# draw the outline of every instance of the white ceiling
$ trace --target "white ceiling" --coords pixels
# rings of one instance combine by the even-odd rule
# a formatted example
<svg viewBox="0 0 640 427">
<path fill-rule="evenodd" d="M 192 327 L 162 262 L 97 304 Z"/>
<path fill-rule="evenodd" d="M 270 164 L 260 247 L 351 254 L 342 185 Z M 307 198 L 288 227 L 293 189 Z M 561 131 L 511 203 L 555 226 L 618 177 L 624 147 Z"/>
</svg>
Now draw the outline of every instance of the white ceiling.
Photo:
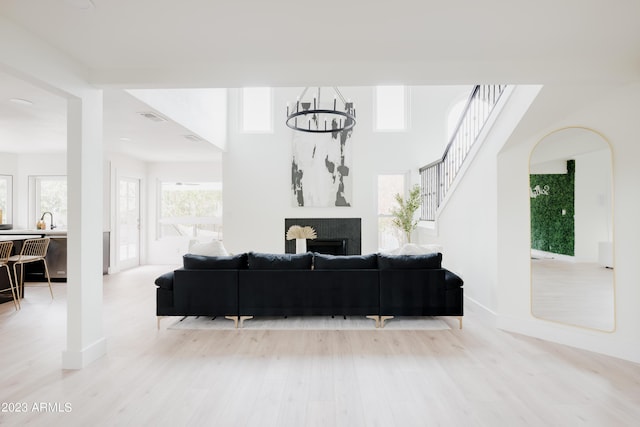
<svg viewBox="0 0 640 427">
<path fill-rule="evenodd" d="M 128 155 L 141 160 L 154 162 L 173 161 L 202 161 L 219 159 L 220 151 L 207 141 L 192 141 L 184 138 L 194 132 L 170 120 L 163 122 L 153 122 L 141 116 L 138 112 L 153 111 L 149 106 L 143 103 L 123 90 L 107 88 L 104 92 L 104 145 L 107 150 Z M 21 154 L 62 152 L 66 151 L 66 100 L 28 83 L 5 73 L 0 73 L 0 152 Z M 32 105 L 12 102 L 14 98 L 30 100 Z"/>
<path fill-rule="evenodd" d="M 248 85 L 293 86 L 321 85 L 432 84 L 516 83 L 588 85 L 618 85 L 640 81 L 640 0 L 532 0 L 397 0 L 393 2 L 326 0 L 319 2 L 284 0 L 239 0 L 229 1 L 193 0 L 92 0 L 94 8 L 82 9 L 71 5 L 89 0 L 1 0 L 1 14 L 87 67 L 91 82 L 105 88 L 194 87 L 238 87 Z M 5 151 L 5 141 L 18 141 L 28 128 L 37 142 L 51 148 L 64 128 L 60 100 L 5 75 L 0 75 L 0 150 Z M 113 141 L 126 131 L 166 148 L 178 147 L 181 154 L 188 140 L 171 138 L 184 133 L 184 129 L 170 128 L 159 130 L 128 115 L 142 106 L 124 92 L 105 91 L 105 141 L 111 146 L 136 151 L 135 143 L 122 144 Z M 7 97 L 31 97 L 39 101 L 31 108 L 5 103 Z M 198 158 L 211 147 L 193 147 Z M 138 156 L 150 150 L 141 149 Z"/>
</svg>

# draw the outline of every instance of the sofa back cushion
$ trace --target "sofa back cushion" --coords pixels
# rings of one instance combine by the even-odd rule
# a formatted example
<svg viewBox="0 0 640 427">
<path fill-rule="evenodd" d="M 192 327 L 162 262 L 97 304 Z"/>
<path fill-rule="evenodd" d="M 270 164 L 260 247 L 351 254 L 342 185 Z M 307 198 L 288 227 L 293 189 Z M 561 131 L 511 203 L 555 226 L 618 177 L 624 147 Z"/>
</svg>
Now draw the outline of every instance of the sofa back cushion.
<svg viewBox="0 0 640 427">
<path fill-rule="evenodd" d="M 251 270 L 310 270 L 311 268 L 313 258 L 313 254 L 309 252 L 302 254 L 274 254 L 250 252 L 248 255 L 248 268 Z"/>
<path fill-rule="evenodd" d="M 432 254 L 410 255 L 398 255 L 378 254 L 378 266 L 380 270 L 399 269 L 441 269 L 442 253 L 430 253 Z"/>
<path fill-rule="evenodd" d="M 356 269 L 378 269 L 377 254 L 360 255 L 333 255 L 314 253 L 314 270 L 333 270 Z"/>
<path fill-rule="evenodd" d="M 209 270 L 216 269 L 247 269 L 247 254 L 246 253 L 230 256 L 210 256 L 190 254 L 185 254 L 183 257 L 183 265 L 185 269 L 190 269 L 201 270 L 205 269 Z"/>
</svg>

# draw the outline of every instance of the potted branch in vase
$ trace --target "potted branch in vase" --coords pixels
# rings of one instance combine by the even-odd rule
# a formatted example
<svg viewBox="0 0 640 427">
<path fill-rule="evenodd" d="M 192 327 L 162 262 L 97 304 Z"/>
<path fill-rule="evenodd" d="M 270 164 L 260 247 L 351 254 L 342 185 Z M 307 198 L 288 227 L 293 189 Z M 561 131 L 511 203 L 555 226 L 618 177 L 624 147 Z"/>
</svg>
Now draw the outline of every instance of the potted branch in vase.
<svg viewBox="0 0 640 427">
<path fill-rule="evenodd" d="M 421 204 L 421 191 L 420 186 L 416 184 L 412 187 L 406 200 L 399 193 L 395 194 L 395 199 L 398 205 L 399 206 L 393 208 L 391 212 L 394 217 L 392 220 L 393 224 L 405 233 L 407 243 L 411 243 L 411 233 L 417 228 L 418 222 L 415 218 L 415 213 L 419 208 Z"/>
</svg>

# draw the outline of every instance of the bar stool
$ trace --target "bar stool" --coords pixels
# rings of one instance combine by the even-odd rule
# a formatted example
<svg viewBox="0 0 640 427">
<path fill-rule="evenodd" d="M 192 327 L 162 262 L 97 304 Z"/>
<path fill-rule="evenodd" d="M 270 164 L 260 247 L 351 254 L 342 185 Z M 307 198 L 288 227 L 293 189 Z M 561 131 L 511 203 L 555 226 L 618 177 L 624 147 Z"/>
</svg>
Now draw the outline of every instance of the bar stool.
<svg viewBox="0 0 640 427">
<path fill-rule="evenodd" d="M 13 264 L 14 276 L 16 280 L 16 288 L 19 289 L 18 294 L 20 297 L 24 292 L 24 264 L 33 262 L 42 261 L 44 265 L 44 269 L 52 299 L 54 298 L 47 264 L 45 259 L 47 252 L 50 240 L 48 237 L 24 240 L 21 250 L 18 255 L 11 256 L 8 261 Z M 20 265 L 20 286 L 18 287 L 18 281 L 17 266 Z"/>
<path fill-rule="evenodd" d="M 9 259 L 13 246 L 13 241 L 4 241 L 0 243 L 0 268 L 6 268 L 7 274 L 9 280 L 10 288 L 13 298 L 14 305 L 17 311 L 21 307 L 18 299 L 16 296 L 16 291 L 14 290 L 14 286 L 9 266 Z M 5 290 L 0 290 L 0 292 L 6 292 L 10 289 L 3 289 Z"/>
</svg>

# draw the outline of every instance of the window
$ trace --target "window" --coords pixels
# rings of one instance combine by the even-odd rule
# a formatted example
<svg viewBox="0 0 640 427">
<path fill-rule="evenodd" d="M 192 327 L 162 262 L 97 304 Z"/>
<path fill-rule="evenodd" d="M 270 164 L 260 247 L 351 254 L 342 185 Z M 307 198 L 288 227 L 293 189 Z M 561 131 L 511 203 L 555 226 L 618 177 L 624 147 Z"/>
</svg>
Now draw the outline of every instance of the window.
<svg viewBox="0 0 640 427">
<path fill-rule="evenodd" d="M 268 87 L 257 87 L 253 88 L 242 88 L 241 110 L 242 132 L 267 133 L 273 132 L 272 121 L 272 90 Z"/>
<path fill-rule="evenodd" d="M 378 220 L 378 244 L 379 250 L 386 250 L 400 247 L 404 239 L 402 231 L 395 226 L 392 221 L 392 209 L 398 205 L 395 199 L 395 194 L 405 195 L 405 190 L 406 174 L 386 174 L 378 176 L 378 206 L 377 210 Z"/>
<path fill-rule="evenodd" d="M 33 206 L 30 210 L 31 214 L 31 225 L 35 226 L 38 220 L 40 220 L 45 212 L 50 212 L 51 216 L 47 215 L 44 219 L 48 229 L 52 223 L 58 228 L 67 229 L 67 176 L 33 176 L 29 178 L 32 197 Z"/>
<path fill-rule="evenodd" d="M 406 88 L 403 86 L 377 86 L 375 89 L 375 131 L 403 131 L 407 129 L 407 115 Z"/>
<path fill-rule="evenodd" d="M 161 182 L 159 186 L 159 203 L 158 238 L 173 236 L 186 236 L 192 238 L 202 237 L 222 240 L 222 182 Z"/>
<path fill-rule="evenodd" d="M 8 224 L 12 223 L 12 175 L 0 175 L 0 224 Z"/>
</svg>

